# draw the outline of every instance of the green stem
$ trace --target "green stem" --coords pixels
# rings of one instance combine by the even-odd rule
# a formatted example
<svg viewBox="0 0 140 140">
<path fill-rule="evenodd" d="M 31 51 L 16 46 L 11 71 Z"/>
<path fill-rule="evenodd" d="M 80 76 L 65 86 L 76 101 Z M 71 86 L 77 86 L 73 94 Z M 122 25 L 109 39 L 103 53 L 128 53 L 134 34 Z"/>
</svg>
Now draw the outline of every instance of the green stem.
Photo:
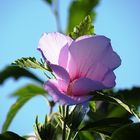
<svg viewBox="0 0 140 140">
<path fill-rule="evenodd" d="M 75 139 L 78 133 L 77 131 L 72 139 L 72 140 L 76 140 Z"/>
<path fill-rule="evenodd" d="M 63 119 L 64 119 L 62 131 L 62 140 L 66 140 L 66 121 L 68 116 L 69 108 L 68 106 L 63 106 Z"/>
<path fill-rule="evenodd" d="M 102 134 L 100 134 L 101 140 L 105 140 Z"/>
<path fill-rule="evenodd" d="M 70 140 L 71 138 L 72 132 L 70 128 L 68 131 L 67 140 Z"/>
</svg>

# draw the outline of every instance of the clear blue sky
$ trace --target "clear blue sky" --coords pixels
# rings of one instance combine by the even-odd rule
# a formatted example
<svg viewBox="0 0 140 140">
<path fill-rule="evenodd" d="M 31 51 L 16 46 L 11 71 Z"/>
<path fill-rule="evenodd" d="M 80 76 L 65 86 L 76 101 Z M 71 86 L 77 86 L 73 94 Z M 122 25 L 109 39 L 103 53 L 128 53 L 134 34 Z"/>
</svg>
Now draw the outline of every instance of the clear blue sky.
<svg viewBox="0 0 140 140">
<path fill-rule="evenodd" d="M 2 69 L 9 64 L 14 60 L 18 58 L 29 56 L 35 57 L 39 59 L 40 55 L 36 50 L 38 43 L 40 37 L 43 32 L 51 32 L 57 30 L 55 20 L 49 6 L 44 3 L 43 0 L 6 0 L 0 0 L 0 69 Z M 97 8 L 96 7 L 97 16 L 96 20 L 94 24 L 96 33 L 105 35 L 111 39 L 114 50 L 121 56 L 122 60 L 122 64 L 120 68 L 116 70 L 117 79 L 117 83 L 116 88 L 130 88 L 134 86 L 140 86 L 140 66 L 139 62 L 140 58 L 139 56 L 140 48 L 140 15 L 139 17 L 140 9 L 140 0 L 127 1 L 129 0 L 120 0 L 114 1 L 110 0 L 104 1 L 102 0 Z M 24 106 L 22 110 L 20 110 L 9 129 L 18 133 L 22 135 L 27 134 L 33 131 L 33 126 L 36 114 L 37 114 L 42 122 L 47 111 L 47 105 L 45 101 L 40 97 L 36 97 Z M 5 82 L 3 86 L 0 86 L 1 95 L 0 98 L 0 129 L 5 118 L 8 110 L 10 106 L 15 100 L 7 97 L 7 96 L 18 88 L 26 84 L 32 82 L 27 79 L 22 79 L 16 82 L 12 79 L 10 79 Z M 70 0 L 60 0 L 60 9 L 61 23 L 64 31 L 66 29 L 67 17 L 67 12 Z M 35 70 L 33 72 L 45 79 L 44 75 L 40 72 Z"/>
</svg>

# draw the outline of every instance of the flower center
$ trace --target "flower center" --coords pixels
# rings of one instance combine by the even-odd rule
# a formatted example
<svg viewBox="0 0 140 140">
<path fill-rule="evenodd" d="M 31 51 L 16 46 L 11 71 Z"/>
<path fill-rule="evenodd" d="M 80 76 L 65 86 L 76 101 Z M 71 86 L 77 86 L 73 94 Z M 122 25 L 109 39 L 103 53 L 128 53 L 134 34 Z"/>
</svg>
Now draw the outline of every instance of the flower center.
<svg viewBox="0 0 140 140">
<path fill-rule="evenodd" d="M 67 95 L 72 96 L 73 94 L 72 93 L 72 89 L 73 85 L 76 81 L 78 79 L 73 80 L 73 81 L 69 83 L 67 90 Z"/>
<path fill-rule="evenodd" d="M 68 86 L 67 91 L 67 95 L 70 95 L 71 97 L 72 93 L 72 84 L 71 82 Z"/>
</svg>

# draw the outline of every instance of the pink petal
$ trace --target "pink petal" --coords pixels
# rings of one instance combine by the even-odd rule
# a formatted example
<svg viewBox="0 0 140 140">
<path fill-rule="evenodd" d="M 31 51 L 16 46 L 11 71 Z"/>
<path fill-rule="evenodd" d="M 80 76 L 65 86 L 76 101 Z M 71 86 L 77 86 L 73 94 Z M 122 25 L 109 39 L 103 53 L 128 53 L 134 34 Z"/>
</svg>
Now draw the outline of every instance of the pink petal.
<svg viewBox="0 0 140 140">
<path fill-rule="evenodd" d="M 102 82 L 106 88 L 111 88 L 115 86 L 116 85 L 115 81 L 116 77 L 113 71 L 109 71 L 105 76 L 103 82 Z"/>
<path fill-rule="evenodd" d="M 66 35 L 65 37 L 66 37 L 69 47 L 73 41 L 73 39 L 69 36 Z"/>
<path fill-rule="evenodd" d="M 89 92 L 97 90 L 100 90 L 104 88 L 103 84 L 97 81 L 94 81 L 90 79 L 86 78 L 81 78 L 76 81 L 75 82 L 73 85 L 72 90 L 72 94 L 75 96 L 80 96 L 87 95 Z"/>
<path fill-rule="evenodd" d="M 68 72 L 71 80 L 74 81 L 72 80 L 76 79 L 80 77 L 79 71 L 78 73 L 78 68 L 75 60 L 74 57 L 73 58 L 70 52 L 69 54 L 69 58 L 67 62 L 67 66 L 66 69 Z"/>
<path fill-rule="evenodd" d="M 69 40 L 68 37 L 64 35 L 57 32 L 52 32 L 54 33 L 47 33 L 49 34 L 44 33 L 40 40 L 39 39 L 38 51 L 39 49 L 45 58 L 46 59 L 52 63 L 54 64 L 58 64 L 58 62 L 60 51 L 63 47 L 69 46 L 70 42 L 69 44 Z"/>
<path fill-rule="evenodd" d="M 52 79 L 50 81 L 49 79 L 46 83 L 45 81 L 44 87 L 46 91 L 47 90 L 48 92 L 52 97 L 55 102 L 59 101 L 61 103 L 59 104 L 65 105 L 63 104 L 71 105 L 83 103 L 88 101 L 91 97 L 92 96 L 81 96 L 77 97 L 64 95 L 64 93 L 59 90 L 59 85 L 57 81 L 58 80 Z"/>
<path fill-rule="evenodd" d="M 49 65 L 53 72 L 56 78 L 59 82 L 60 86 L 61 84 L 61 89 L 64 91 L 66 91 L 70 81 L 70 78 L 68 72 L 62 67 L 58 65 L 53 64 L 49 64 Z"/>
<path fill-rule="evenodd" d="M 69 47 L 73 40 L 71 40 L 73 39 L 68 36 L 65 36 L 68 42 L 68 45 L 67 45 L 61 49 L 58 62 L 60 66 L 64 67 L 65 68 L 66 68 L 69 55 Z"/>
<path fill-rule="evenodd" d="M 117 53 L 114 52 L 112 48 L 110 42 L 108 48 L 108 49 L 106 53 L 104 54 L 102 59 L 101 62 L 101 63 L 105 65 L 109 68 L 114 70 L 115 69 L 119 66 L 120 66 L 121 62 L 121 60 L 119 56 L 118 57 Z"/>
<path fill-rule="evenodd" d="M 71 46 L 69 47 L 71 55 L 72 60 L 74 60 L 76 64 L 77 68 L 77 69 L 74 76 L 78 75 L 77 74 L 77 72 L 80 76 L 81 77 L 85 77 L 90 67 L 91 67 L 101 60 L 108 47 L 108 45 L 110 42 L 111 41 L 107 38 L 103 36 L 84 36 L 79 38 L 82 38 L 80 39 L 78 38 L 77 40 L 72 42 Z M 69 66 L 70 69 L 72 65 L 73 67 L 73 61 L 72 63 L 70 59 Z"/>
<path fill-rule="evenodd" d="M 61 49 L 58 61 L 58 64 L 63 67 L 66 68 L 67 64 L 68 56 L 69 55 L 68 52 L 69 54 L 68 50 L 68 46 L 66 46 Z"/>
<path fill-rule="evenodd" d="M 59 90 L 65 94 L 67 94 L 67 90 L 69 85 L 69 83 L 68 83 L 64 80 L 59 80 L 61 79 L 57 80 L 59 86 Z"/>
<path fill-rule="evenodd" d="M 102 82 L 103 79 L 105 75 L 109 70 L 109 68 L 108 68 L 104 65 L 100 63 L 96 63 L 98 64 L 92 66 L 87 73 L 86 77 L 96 81 Z"/>
<path fill-rule="evenodd" d="M 87 75 L 86 76 L 86 77 L 91 79 L 94 80 L 95 80 L 101 83 L 107 88 L 111 88 L 115 86 L 115 78 L 116 78 L 114 73 L 112 72 L 114 71 L 108 68 L 104 65 L 100 63 L 98 63 L 98 64 L 90 68 L 90 70 L 89 70 Z"/>
<path fill-rule="evenodd" d="M 88 38 L 92 37 L 94 35 L 84 35 L 79 37 L 75 40 L 77 41 Z"/>
</svg>

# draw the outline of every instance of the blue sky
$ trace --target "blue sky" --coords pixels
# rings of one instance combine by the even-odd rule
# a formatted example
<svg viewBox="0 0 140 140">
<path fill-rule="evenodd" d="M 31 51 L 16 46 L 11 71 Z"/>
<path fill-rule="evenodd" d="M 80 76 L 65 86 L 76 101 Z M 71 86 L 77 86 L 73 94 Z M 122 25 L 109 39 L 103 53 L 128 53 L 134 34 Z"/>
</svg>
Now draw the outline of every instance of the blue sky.
<svg viewBox="0 0 140 140">
<path fill-rule="evenodd" d="M 0 0 L 0 65 L 0 69 L 2 69 L 16 59 L 25 56 L 31 56 L 40 59 L 40 55 L 36 50 L 38 43 L 38 41 L 43 32 L 48 32 L 57 31 L 55 19 L 52 14 L 49 6 L 44 3 L 43 0 L 11 0 L 13 1 L 5 0 Z M 117 82 L 116 89 L 121 88 L 130 88 L 134 86 L 140 86 L 139 74 L 140 70 L 139 58 L 140 46 L 140 33 L 139 29 L 140 23 L 140 0 L 135 0 L 131 1 L 123 0 L 112 1 L 112 0 L 105 1 L 101 0 L 100 4 L 96 9 L 97 17 L 94 24 L 96 33 L 104 35 L 111 38 L 113 48 L 121 57 L 122 61 L 122 65 L 116 70 Z M 42 122 L 44 116 L 48 110 L 46 102 L 40 97 L 36 97 L 24 106 L 22 110 L 20 110 L 16 117 L 13 121 L 9 129 L 18 133 L 22 135 L 32 132 L 33 124 L 37 114 Z M 3 86 L 0 86 L 1 95 L 0 98 L 0 129 L 5 118 L 8 110 L 10 106 L 15 100 L 8 97 L 9 93 L 13 92 L 20 87 L 26 84 L 32 82 L 27 79 L 22 79 L 16 82 L 12 79 L 10 79 L 5 82 Z M 67 12 L 70 0 L 64 1 L 65 0 L 60 0 L 60 10 L 61 24 L 64 32 L 66 28 L 68 12 Z M 45 80 L 43 73 L 37 70 L 32 71 L 40 76 Z"/>
</svg>

